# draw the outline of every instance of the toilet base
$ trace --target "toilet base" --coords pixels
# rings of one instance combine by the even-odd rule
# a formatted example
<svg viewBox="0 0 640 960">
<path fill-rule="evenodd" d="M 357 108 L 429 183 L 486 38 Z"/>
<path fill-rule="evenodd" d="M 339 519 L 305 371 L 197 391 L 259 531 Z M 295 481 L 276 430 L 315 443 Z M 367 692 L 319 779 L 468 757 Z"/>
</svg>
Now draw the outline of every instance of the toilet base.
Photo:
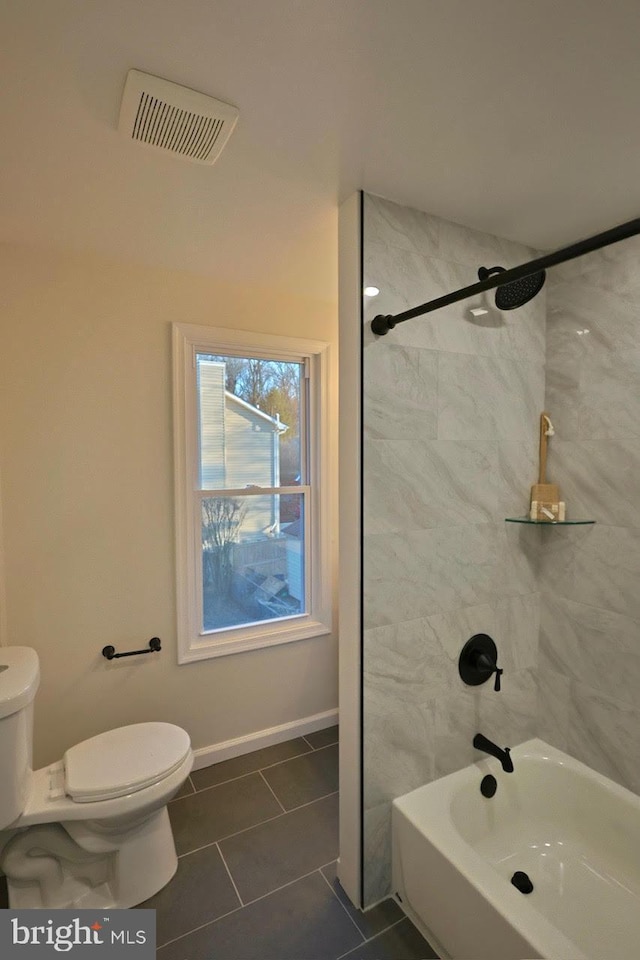
<svg viewBox="0 0 640 960">
<path fill-rule="evenodd" d="M 84 821 L 37 825 L 17 834 L 7 844 L 2 853 L 2 866 L 7 878 L 10 908 L 17 909 L 129 908 L 137 905 L 154 895 L 171 880 L 177 869 L 177 857 L 167 809 L 166 805 L 132 826 L 130 822 Z"/>
</svg>

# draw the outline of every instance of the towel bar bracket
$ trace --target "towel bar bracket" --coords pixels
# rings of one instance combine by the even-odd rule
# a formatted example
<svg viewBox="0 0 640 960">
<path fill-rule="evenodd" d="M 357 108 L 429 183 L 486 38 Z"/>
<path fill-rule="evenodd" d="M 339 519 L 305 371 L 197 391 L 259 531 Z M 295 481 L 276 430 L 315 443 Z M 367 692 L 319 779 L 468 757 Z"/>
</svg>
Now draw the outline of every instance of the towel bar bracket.
<svg viewBox="0 0 640 960">
<path fill-rule="evenodd" d="M 155 652 L 159 652 L 161 649 L 161 641 L 159 637 L 154 637 L 149 640 L 148 648 L 121 653 L 117 653 L 115 649 L 112 645 L 105 646 L 102 650 L 102 655 L 109 660 L 131 656 Z"/>
</svg>

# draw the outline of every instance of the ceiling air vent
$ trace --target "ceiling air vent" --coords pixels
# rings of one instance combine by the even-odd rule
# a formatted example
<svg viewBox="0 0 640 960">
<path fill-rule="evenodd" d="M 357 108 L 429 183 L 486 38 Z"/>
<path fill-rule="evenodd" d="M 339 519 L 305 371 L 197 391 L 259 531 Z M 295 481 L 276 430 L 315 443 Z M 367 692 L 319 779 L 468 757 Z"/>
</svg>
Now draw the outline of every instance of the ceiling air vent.
<svg viewBox="0 0 640 960">
<path fill-rule="evenodd" d="M 213 165 L 234 129 L 239 113 L 235 107 L 172 82 L 131 69 L 127 76 L 120 112 L 119 129 L 127 137 L 145 145 L 200 163 Z"/>
</svg>

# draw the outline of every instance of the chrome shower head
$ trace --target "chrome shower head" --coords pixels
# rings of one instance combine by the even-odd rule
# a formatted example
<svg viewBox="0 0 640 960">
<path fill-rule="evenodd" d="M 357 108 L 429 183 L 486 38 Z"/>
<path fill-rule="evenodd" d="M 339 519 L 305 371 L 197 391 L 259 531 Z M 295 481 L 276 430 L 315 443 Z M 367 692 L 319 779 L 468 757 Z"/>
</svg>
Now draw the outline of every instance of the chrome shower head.
<svg viewBox="0 0 640 960">
<path fill-rule="evenodd" d="M 495 305 L 502 312 L 519 308 L 535 297 L 543 287 L 546 277 L 545 271 L 543 270 L 520 280 L 516 280 L 498 287 L 495 294 Z M 497 266 L 490 268 L 481 267 L 478 271 L 479 280 L 484 281 L 494 274 L 505 271 L 504 267 Z"/>
</svg>

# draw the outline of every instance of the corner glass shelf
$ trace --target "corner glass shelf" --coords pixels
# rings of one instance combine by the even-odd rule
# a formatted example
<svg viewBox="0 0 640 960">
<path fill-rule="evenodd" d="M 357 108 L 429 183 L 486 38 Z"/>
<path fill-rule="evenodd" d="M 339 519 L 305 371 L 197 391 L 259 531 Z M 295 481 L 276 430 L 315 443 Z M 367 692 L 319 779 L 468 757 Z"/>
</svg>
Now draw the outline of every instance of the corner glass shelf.
<svg viewBox="0 0 640 960">
<path fill-rule="evenodd" d="M 523 517 L 517 517 L 505 518 L 505 522 L 545 526 L 581 525 L 593 525 L 597 521 L 588 519 L 569 519 L 562 521 L 540 520 L 533 520 L 525 516 Z"/>
</svg>

